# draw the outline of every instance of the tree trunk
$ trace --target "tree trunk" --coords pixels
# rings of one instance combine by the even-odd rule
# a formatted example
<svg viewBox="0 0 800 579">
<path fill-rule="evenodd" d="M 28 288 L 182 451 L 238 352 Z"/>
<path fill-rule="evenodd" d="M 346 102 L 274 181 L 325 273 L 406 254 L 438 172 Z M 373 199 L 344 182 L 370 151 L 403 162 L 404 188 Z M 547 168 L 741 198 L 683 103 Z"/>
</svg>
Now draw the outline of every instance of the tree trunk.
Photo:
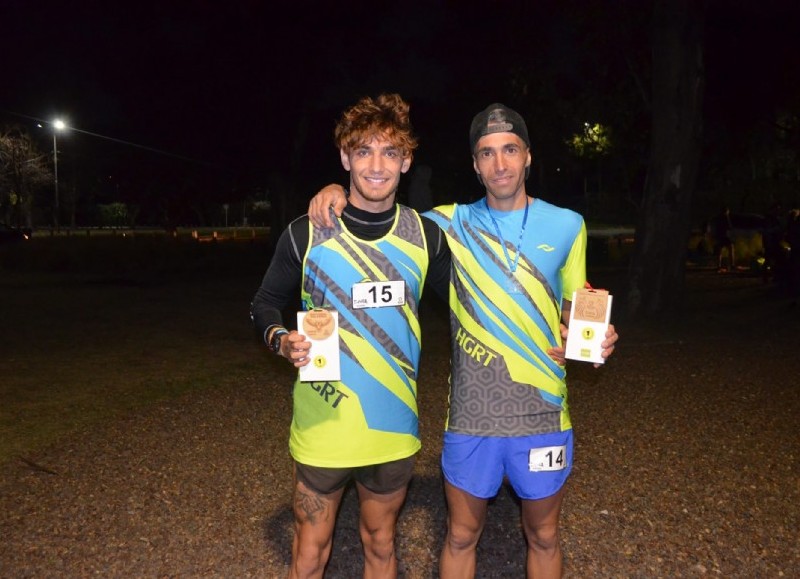
<svg viewBox="0 0 800 579">
<path fill-rule="evenodd" d="M 704 80 L 702 47 L 703 3 L 693 0 L 654 0 L 653 29 L 653 98 L 651 147 L 648 171 L 636 232 L 636 245 L 630 268 L 628 295 L 628 313 L 632 316 L 647 316 L 675 309 L 682 302 L 688 238 L 690 233 L 690 205 L 695 186 L 701 148 L 702 100 Z"/>
</svg>

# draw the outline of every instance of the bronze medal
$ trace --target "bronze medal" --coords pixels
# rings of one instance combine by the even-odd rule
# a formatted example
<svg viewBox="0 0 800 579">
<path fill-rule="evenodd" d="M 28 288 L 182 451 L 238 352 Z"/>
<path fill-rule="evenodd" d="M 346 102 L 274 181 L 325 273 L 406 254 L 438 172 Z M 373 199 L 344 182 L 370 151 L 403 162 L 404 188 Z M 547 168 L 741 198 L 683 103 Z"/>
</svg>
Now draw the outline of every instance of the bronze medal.
<svg viewBox="0 0 800 579">
<path fill-rule="evenodd" d="M 331 336 L 335 328 L 334 319 L 329 311 L 322 309 L 314 309 L 306 313 L 303 322 L 303 330 L 305 335 L 309 338 L 315 340 L 324 340 Z"/>
</svg>

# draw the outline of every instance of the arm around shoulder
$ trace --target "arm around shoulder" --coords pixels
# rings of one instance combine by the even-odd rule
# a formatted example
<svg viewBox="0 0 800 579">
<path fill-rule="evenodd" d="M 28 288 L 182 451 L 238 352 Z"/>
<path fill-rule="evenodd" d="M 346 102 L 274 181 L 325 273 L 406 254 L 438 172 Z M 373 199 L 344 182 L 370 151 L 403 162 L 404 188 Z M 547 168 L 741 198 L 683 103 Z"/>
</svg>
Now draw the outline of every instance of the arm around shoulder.
<svg viewBox="0 0 800 579">
<path fill-rule="evenodd" d="M 344 208 L 347 204 L 347 192 L 341 185 L 335 184 L 329 184 L 318 192 L 311 200 L 309 204 L 308 216 L 311 221 L 316 227 L 325 228 L 330 228 L 334 226 L 333 219 L 330 213 L 331 209 L 337 217 L 341 217 Z"/>
</svg>

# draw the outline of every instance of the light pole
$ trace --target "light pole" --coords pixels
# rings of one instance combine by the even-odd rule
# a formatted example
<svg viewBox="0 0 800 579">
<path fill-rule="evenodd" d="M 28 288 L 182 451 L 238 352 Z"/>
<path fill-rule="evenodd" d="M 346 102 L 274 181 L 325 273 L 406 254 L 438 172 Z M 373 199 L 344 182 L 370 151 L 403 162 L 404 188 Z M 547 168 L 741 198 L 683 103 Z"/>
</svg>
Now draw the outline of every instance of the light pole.
<svg viewBox="0 0 800 579">
<path fill-rule="evenodd" d="M 53 134 L 53 148 L 54 170 L 54 196 L 53 219 L 54 229 L 59 232 L 59 218 L 60 206 L 59 197 L 58 174 L 57 145 L 57 132 L 66 128 L 65 123 L 59 119 L 55 119 L 52 124 L 54 129 Z"/>
</svg>

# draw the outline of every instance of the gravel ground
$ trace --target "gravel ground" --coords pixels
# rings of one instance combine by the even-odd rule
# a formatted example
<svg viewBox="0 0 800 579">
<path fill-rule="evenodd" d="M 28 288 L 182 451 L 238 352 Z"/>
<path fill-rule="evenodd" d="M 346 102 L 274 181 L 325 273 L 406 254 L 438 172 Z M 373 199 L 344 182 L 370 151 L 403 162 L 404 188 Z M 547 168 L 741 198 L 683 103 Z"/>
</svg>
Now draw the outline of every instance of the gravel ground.
<svg viewBox="0 0 800 579">
<path fill-rule="evenodd" d="M 798 417 L 800 413 L 800 353 L 797 345 L 800 311 L 755 278 L 702 272 L 690 273 L 691 296 L 686 315 L 657 323 L 627 325 L 615 318 L 622 340 L 615 356 L 602 370 L 579 364 L 570 367 L 570 396 L 576 435 L 576 461 L 563 511 L 562 538 L 568 577 L 800 577 L 800 505 Z M 204 390 L 121 417 L 0 468 L 0 577 L 282 577 L 289 561 L 291 535 L 290 462 L 287 450 L 291 370 L 254 349 L 252 378 L 236 386 Z M 423 449 L 399 527 L 398 551 L 404 577 L 434 578 L 446 520 L 438 461 L 446 399 L 446 329 L 441 311 L 425 311 L 426 348 L 420 390 Z M 490 506 L 488 524 L 479 548 L 478 577 L 524 577 L 524 546 L 514 497 L 504 490 Z M 362 575 L 355 495 L 348 491 L 339 518 L 327 578 L 350 578 Z"/>
</svg>

